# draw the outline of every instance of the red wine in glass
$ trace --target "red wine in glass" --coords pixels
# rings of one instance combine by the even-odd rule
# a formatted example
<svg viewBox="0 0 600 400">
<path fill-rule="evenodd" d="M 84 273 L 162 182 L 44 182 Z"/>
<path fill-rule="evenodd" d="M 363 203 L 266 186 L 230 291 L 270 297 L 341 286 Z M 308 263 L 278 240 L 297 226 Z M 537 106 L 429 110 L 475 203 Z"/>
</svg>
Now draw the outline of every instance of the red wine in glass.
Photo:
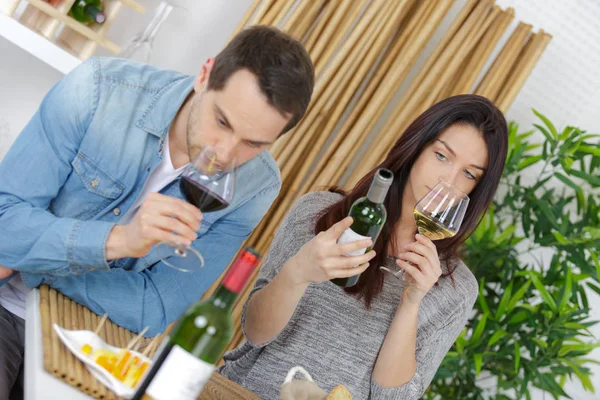
<svg viewBox="0 0 600 400">
<path fill-rule="evenodd" d="M 210 147 L 204 147 L 185 168 L 180 179 L 180 190 L 187 201 L 200 209 L 203 214 L 221 210 L 229 206 L 233 199 L 236 176 L 236 160 L 232 159 L 226 162 L 221 162 L 218 158 L 215 150 Z M 159 257 L 166 266 L 185 272 L 192 272 L 199 271 L 204 265 L 204 259 L 198 250 L 191 246 L 175 243 L 160 242 L 155 248 Z"/>
<path fill-rule="evenodd" d="M 229 206 L 229 202 L 228 202 L 218 195 L 211 191 L 206 187 L 196 182 L 188 177 L 182 177 L 180 181 L 180 188 L 189 203 L 193 204 L 203 212 L 213 212 L 221 210 Z"/>
</svg>

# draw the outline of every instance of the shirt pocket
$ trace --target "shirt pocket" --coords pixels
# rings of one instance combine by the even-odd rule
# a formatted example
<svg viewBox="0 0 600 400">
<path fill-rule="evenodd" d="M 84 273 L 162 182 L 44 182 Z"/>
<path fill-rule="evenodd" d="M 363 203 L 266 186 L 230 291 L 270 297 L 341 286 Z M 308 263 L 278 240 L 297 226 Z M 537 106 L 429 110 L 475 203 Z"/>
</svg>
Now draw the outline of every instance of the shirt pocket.
<svg viewBox="0 0 600 400">
<path fill-rule="evenodd" d="M 53 203 L 53 210 L 56 215 L 60 217 L 68 217 L 86 220 L 91 219 L 121 196 L 125 188 L 119 181 L 103 171 L 95 162 L 82 153 L 79 152 L 71 164 L 74 172 L 69 178 Z"/>
<path fill-rule="evenodd" d="M 81 153 L 78 153 L 76 158 L 72 163 L 74 170 L 81 180 L 87 190 L 92 193 L 113 201 L 120 196 L 124 190 L 124 186 L 115 179 L 110 176 L 99 169 L 97 165 L 91 160 Z"/>
</svg>

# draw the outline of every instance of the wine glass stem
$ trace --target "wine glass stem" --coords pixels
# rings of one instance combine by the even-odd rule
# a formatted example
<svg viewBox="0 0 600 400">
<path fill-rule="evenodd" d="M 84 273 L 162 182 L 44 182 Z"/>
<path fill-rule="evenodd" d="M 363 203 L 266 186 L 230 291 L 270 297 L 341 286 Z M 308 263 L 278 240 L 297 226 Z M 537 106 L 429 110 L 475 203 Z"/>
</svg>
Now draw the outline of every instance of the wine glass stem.
<svg viewBox="0 0 600 400">
<path fill-rule="evenodd" d="M 177 245 L 175 249 L 175 254 L 181 257 L 185 257 L 187 254 L 186 247 L 182 245 Z"/>
</svg>

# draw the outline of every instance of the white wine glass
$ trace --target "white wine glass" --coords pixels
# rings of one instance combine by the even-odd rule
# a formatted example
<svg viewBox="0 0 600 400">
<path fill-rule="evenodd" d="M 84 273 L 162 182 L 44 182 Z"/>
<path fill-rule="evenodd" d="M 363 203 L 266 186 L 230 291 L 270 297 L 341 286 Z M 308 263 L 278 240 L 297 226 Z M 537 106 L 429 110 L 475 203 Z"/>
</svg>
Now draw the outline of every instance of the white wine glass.
<svg viewBox="0 0 600 400">
<path fill-rule="evenodd" d="M 200 209 L 203 214 L 221 210 L 229 206 L 233 200 L 236 177 L 236 160 L 234 159 L 222 164 L 218 161 L 216 153 L 213 148 L 207 146 L 203 148 L 185 168 L 180 179 L 180 188 L 186 200 Z M 199 271 L 204 265 L 202 254 L 192 247 L 175 243 L 161 242 L 156 247 L 157 254 L 166 265 L 183 272 L 192 272 Z"/>
<path fill-rule="evenodd" d="M 428 238 L 433 241 L 440 240 L 452 237 L 456 235 L 460 228 L 469 204 L 469 197 L 453 185 L 446 182 L 440 182 L 423 197 L 415 206 L 413 213 L 416 222 L 418 233 Z M 405 270 L 395 272 L 383 266 L 380 269 L 391 274 L 405 284 L 411 284 L 405 277 Z"/>
</svg>

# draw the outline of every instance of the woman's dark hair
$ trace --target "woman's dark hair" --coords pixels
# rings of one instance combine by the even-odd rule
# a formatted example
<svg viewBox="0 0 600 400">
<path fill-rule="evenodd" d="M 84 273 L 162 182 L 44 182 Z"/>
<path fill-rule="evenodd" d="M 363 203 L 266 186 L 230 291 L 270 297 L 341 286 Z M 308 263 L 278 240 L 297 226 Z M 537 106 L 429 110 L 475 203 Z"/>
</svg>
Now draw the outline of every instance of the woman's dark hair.
<svg viewBox="0 0 600 400">
<path fill-rule="evenodd" d="M 295 39 L 274 27 L 264 26 L 254 26 L 239 32 L 216 57 L 207 85 L 208 90 L 222 90 L 231 76 L 236 72 L 242 69 L 247 69 L 257 77 L 260 89 L 266 96 L 270 104 L 283 114 L 291 114 L 291 119 L 283 129 L 282 134 L 293 128 L 302 118 L 310 102 L 314 85 L 314 69 L 311 59 L 304 47 Z"/>
<path fill-rule="evenodd" d="M 385 160 L 361 179 L 348 194 L 335 187 L 329 190 L 343 194 L 345 197 L 322 212 L 316 222 L 315 233 L 324 231 L 347 215 L 351 206 L 357 199 L 366 195 L 374 175 L 378 168 L 386 168 L 394 172 L 394 181 L 384 202 L 387 210 L 387 220 L 375 245 L 376 257 L 369 263 L 373 266 L 384 265 L 390 246 L 395 247 L 395 228 L 401 216 L 403 192 L 412 167 L 422 151 L 446 129 L 457 124 L 469 125 L 477 129 L 484 139 L 488 153 L 488 164 L 485 174 L 470 194 L 470 203 L 460 230 L 454 237 L 434 242 L 441 260 L 446 263 L 447 269 L 443 276 L 451 276 L 454 270 L 453 261 L 458 258 L 457 253 L 460 246 L 476 228 L 492 201 L 504 168 L 508 144 L 508 131 L 506 121 L 501 111 L 487 98 L 475 95 L 458 95 L 446 99 L 436 104 L 424 112 L 408 127 L 389 152 Z M 361 276 L 356 286 L 344 289 L 349 293 L 365 300 L 366 307 L 370 307 L 372 299 L 381 292 L 383 285 L 383 274 L 379 268 L 368 268 Z"/>
</svg>

